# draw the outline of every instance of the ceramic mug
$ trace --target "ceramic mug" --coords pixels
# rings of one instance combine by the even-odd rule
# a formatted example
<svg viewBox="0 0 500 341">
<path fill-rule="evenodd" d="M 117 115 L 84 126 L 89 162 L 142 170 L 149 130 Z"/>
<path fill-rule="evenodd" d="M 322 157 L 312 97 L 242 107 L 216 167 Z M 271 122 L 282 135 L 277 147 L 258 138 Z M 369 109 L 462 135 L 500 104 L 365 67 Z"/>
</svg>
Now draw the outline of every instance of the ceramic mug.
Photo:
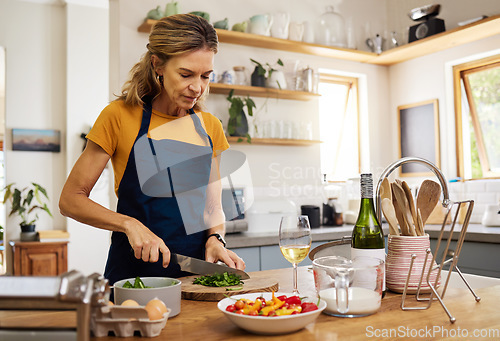
<svg viewBox="0 0 500 341">
<path fill-rule="evenodd" d="M 271 36 L 277 38 L 283 39 L 287 39 L 288 38 L 288 34 L 290 18 L 290 14 L 287 12 L 278 12 L 280 13 L 275 13 L 273 16 L 273 23 L 271 27 Z"/>
<path fill-rule="evenodd" d="M 327 256 L 318 258 L 313 261 L 313 267 L 315 286 L 318 296 L 327 303 L 327 307 L 323 312 L 329 315 L 341 317 L 358 317 L 370 315 L 376 313 L 381 306 L 382 290 L 384 274 L 384 261 L 371 257 L 357 257 L 352 260 L 339 256 Z"/>
<path fill-rule="evenodd" d="M 304 24 L 302 23 L 294 22 L 290 22 L 289 27 L 289 34 L 288 39 L 296 41 L 302 41 L 303 36 L 304 32 Z"/>
</svg>

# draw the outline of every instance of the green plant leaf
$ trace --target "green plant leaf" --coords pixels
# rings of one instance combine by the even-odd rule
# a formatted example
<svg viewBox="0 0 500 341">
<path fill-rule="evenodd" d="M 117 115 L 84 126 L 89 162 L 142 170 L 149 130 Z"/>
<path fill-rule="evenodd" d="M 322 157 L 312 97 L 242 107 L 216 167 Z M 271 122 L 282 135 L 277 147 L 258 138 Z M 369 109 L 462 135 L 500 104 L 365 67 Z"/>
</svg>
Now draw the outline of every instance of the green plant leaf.
<svg viewBox="0 0 500 341">
<path fill-rule="evenodd" d="M 25 225 L 34 224 L 38 219 L 37 210 L 44 210 L 49 216 L 53 217 L 43 197 L 49 200 L 46 190 L 40 185 L 35 183 L 31 183 L 31 189 L 29 186 L 22 189 L 15 188 L 14 183 L 11 183 L 4 188 L 4 203 L 10 201 L 11 205 L 11 209 L 9 213 L 9 217 L 16 214 L 21 218 L 21 225 Z M 33 201 L 34 197 L 37 200 Z M 29 217 L 34 214 L 34 216 Z"/>
</svg>

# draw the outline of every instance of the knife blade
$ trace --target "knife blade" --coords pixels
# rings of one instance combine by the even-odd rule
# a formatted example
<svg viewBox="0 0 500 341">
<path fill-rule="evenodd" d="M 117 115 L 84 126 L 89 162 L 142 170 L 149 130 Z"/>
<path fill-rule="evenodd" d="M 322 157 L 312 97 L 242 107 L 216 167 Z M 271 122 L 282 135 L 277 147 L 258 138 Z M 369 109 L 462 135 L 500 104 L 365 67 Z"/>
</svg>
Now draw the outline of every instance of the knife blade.
<svg viewBox="0 0 500 341">
<path fill-rule="evenodd" d="M 202 275 L 212 275 L 216 273 L 221 274 L 225 272 L 232 273 L 238 275 L 243 279 L 249 279 L 250 277 L 247 273 L 243 271 L 238 269 L 232 268 L 226 265 L 221 265 L 214 263 L 209 262 L 195 258 L 178 254 L 172 253 L 171 256 L 171 262 L 174 261 L 180 266 L 181 270 L 192 273 Z"/>
</svg>

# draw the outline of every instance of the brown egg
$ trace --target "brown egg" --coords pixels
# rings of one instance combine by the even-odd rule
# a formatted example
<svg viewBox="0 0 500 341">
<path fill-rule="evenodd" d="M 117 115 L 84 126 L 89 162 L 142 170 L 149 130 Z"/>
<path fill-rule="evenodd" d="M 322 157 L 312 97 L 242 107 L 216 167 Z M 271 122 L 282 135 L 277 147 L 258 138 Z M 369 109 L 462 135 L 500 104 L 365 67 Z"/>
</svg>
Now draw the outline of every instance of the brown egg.
<svg viewBox="0 0 500 341">
<path fill-rule="evenodd" d="M 139 306 L 138 302 L 135 302 L 137 301 L 130 299 L 128 299 L 123 302 L 122 302 L 121 306 Z"/>
<path fill-rule="evenodd" d="M 149 319 L 153 321 L 154 320 L 158 320 L 163 318 L 163 314 L 167 312 L 167 308 L 164 302 L 161 300 L 155 298 L 151 300 L 146 304 L 145 308 L 148 314 Z"/>
</svg>

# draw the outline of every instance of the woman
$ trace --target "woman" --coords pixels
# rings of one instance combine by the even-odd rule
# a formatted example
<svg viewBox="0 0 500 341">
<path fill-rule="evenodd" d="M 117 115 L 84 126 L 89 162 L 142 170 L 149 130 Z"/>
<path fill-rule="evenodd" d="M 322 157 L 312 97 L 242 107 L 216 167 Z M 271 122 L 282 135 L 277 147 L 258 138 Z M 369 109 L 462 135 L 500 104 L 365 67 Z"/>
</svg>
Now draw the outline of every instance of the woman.
<svg viewBox="0 0 500 341">
<path fill-rule="evenodd" d="M 112 284 L 120 279 L 138 276 L 160 276 L 179 277 L 185 275 L 176 264 L 170 264 L 170 253 L 174 252 L 214 262 L 221 261 L 231 267 L 244 269 L 245 263 L 233 252 L 224 248 L 224 215 L 221 204 L 221 188 L 217 161 L 222 151 L 229 147 L 219 120 L 210 114 L 200 111 L 200 104 L 207 91 L 218 42 L 215 30 L 205 19 L 194 15 L 181 14 L 164 18 L 155 24 L 150 34 L 146 53 L 132 69 L 130 79 L 126 82 L 118 99 L 109 104 L 101 113 L 87 137 L 87 146 L 70 173 L 62 192 L 59 205 L 62 214 L 89 225 L 113 231 L 104 277 Z M 115 189 L 118 199 L 117 212 L 110 211 L 89 199 L 90 192 L 110 158 L 114 169 Z"/>
</svg>

